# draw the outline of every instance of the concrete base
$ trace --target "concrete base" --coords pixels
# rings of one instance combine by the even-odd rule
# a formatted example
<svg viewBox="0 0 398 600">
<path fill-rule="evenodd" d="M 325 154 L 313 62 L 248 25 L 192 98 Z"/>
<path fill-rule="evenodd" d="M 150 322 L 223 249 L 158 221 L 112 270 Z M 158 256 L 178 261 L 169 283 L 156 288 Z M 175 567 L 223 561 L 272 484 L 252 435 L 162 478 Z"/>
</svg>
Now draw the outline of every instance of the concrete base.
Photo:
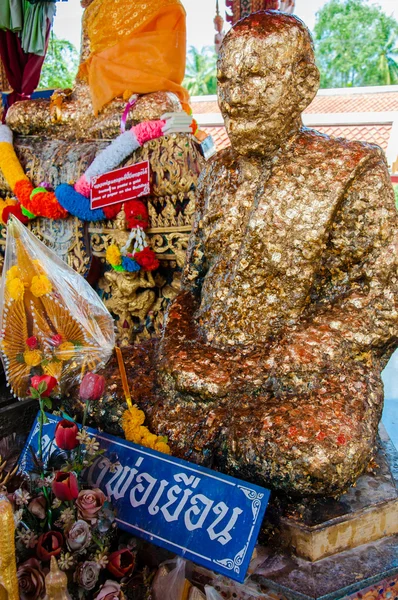
<svg viewBox="0 0 398 600">
<path fill-rule="evenodd" d="M 281 501 L 281 514 L 278 524 L 278 529 L 286 546 L 296 555 L 307 560 L 313 561 L 369 543 L 398 533 L 398 506 L 397 475 L 398 455 L 383 426 L 380 425 L 380 448 L 375 461 L 376 465 L 373 473 L 363 475 L 352 488 L 338 499 L 305 500 L 294 504 Z"/>
<path fill-rule="evenodd" d="M 366 544 L 352 550 L 340 553 L 315 562 L 306 561 L 286 553 L 281 553 L 270 551 L 263 562 L 252 576 L 251 580 L 257 583 L 261 589 L 271 590 L 280 594 L 289 600 L 337 600 L 381 582 L 398 574 L 398 536 L 392 536 L 374 543 Z"/>
<path fill-rule="evenodd" d="M 347 596 L 398 574 L 398 455 L 383 426 L 380 426 L 380 447 L 376 460 L 377 466 L 372 474 L 366 474 L 358 480 L 357 484 L 339 499 L 304 500 L 294 504 L 279 500 L 279 521 L 274 527 L 274 537 L 280 542 L 279 547 L 261 548 L 264 559 L 251 577 L 263 588 L 274 590 L 289 599 L 311 600 L 316 599 L 333 600 Z"/>
</svg>

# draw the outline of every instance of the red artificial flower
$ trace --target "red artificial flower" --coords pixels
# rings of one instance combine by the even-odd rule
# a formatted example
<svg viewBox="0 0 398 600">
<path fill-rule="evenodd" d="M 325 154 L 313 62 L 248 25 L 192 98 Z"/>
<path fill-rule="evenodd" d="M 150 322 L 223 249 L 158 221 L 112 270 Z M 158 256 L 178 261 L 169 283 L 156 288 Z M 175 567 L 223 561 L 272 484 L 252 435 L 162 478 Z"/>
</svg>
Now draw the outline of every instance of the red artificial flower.
<svg viewBox="0 0 398 600">
<path fill-rule="evenodd" d="M 50 342 L 52 346 L 57 347 L 61 344 L 63 339 L 61 335 L 60 334 L 56 334 L 51 337 Z"/>
<path fill-rule="evenodd" d="M 73 422 L 66 419 L 62 419 L 57 425 L 55 431 L 55 441 L 58 447 L 63 450 L 72 450 L 77 447 L 79 443 L 77 439 L 78 431 L 79 431 L 77 425 Z"/>
<path fill-rule="evenodd" d="M 104 377 L 93 373 L 89 371 L 83 378 L 80 385 L 80 389 L 79 393 L 80 397 L 83 401 L 95 401 L 99 400 L 102 396 L 104 392 L 105 388 L 105 381 Z"/>
<path fill-rule="evenodd" d="M 26 340 L 26 344 L 30 350 L 33 350 L 37 348 L 38 346 L 38 341 L 36 337 L 37 336 L 31 336 Z"/>
<path fill-rule="evenodd" d="M 39 559 L 43 561 L 49 561 L 52 556 L 56 556 L 60 554 L 62 549 L 63 543 L 63 536 L 60 532 L 52 531 L 44 533 L 39 537 L 36 548 L 36 553 Z"/>
<path fill-rule="evenodd" d="M 117 203 L 104 207 L 103 206 L 103 211 L 106 218 L 107 219 L 112 219 L 117 216 L 118 213 L 122 210 L 123 204 L 121 203 Z"/>
<path fill-rule="evenodd" d="M 159 262 L 153 250 L 147 246 L 141 251 L 134 254 L 134 258 L 139 265 L 146 271 L 153 271 L 159 267 Z"/>
<path fill-rule="evenodd" d="M 138 200 L 132 200 L 125 203 L 124 208 L 126 219 L 127 227 L 130 229 L 140 226 L 144 229 L 147 229 L 149 225 L 149 220 L 148 211 L 146 205 L 142 202 Z"/>
<path fill-rule="evenodd" d="M 16 217 L 20 222 L 26 225 L 29 221 L 29 218 L 25 216 L 22 212 L 20 203 L 15 205 L 11 205 L 7 206 L 3 209 L 1 217 L 3 222 L 3 223 L 7 224 L 8 219 L 10 215 L 12 215 Z"/>
<path fill-rule="evenodd" d="M 107 568 L 113 576 L 120 578 L 130 574 L 134 568 L 135 564 L 135 554 L 126 548 L 114 552 L 108 556 L 108 561 Z"/>
<path fill-rule="evenodd" d="M 41 397 L 48 397 L 51 393 L 57 384 L 57 379 L 49 375 L 44 375 L 42 376 L 35 376 L 31 378 L 31 385 L 34 389 L 38 390 L 40 383 L 45 382 L 47 387 L 45 391 L 41 393 Z"/>
<path fill-rule="evenodd" d="M 55 476 L 52 485 L 52 490 L 54 494 L 59 500 L 64 501 L 69 501 L 77 498 L 79 493 L 78 485 L 76 476 L 72 473 L 59 471 L 55 473 Z"/>
</svg>

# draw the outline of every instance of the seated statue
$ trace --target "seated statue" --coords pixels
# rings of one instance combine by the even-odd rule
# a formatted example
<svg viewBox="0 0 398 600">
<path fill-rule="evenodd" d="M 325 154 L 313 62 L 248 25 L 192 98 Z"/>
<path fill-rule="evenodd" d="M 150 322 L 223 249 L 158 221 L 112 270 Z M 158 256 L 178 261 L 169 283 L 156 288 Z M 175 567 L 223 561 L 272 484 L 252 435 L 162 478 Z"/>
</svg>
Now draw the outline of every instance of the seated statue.
<svg viewBox="0 0 398 600">
<path fill-rule="evenodd" d="M 33 100 L 16 103 L 7 112 L 7 125 L 16 133 L 22 135 L 38 135 L 61 140 L 76 139 L 110 139 L 120 134 L 120 122 L 128 97 L 122 100 L 131 87 L 140 95 L 127 120 L 129 125 L 145 120 L 157 119 L 166 112 L 182 111 L 181 101 L 186 102 L 189 94 L 176 82 L 183 79 L 185 63 L 185 12 L 179 0 L 152 2 L 126 0 L 115 5 L 113 0 L 80 0 L 84 10 L 82 22 L 82 40 L 79 68 L 74 89 L 56 90 L 50 103 L 46 100 Z M 154 59 L 158 51 L 157 44 L 165 45 L 164 61 Z M 151 61 L 152 73 L 148 73 L 147 62 Z"/>
<path fill-rule="evenodd" d="M 209 160 L 200 178 L 195 224 L 190 239 L 182 289 L 170 307 L 158 353 L 158 381 L 163 392 L 151 412 L 151 426 L 167 437 L 174 453 L 290 494 L 336 495 L 348 488 L 367 467 L 373 456 L 383 401 L 381 372 L 398 343 L 397 218 L 393 192 L 384 155 L 377 146 L 327 136 L 302 126 L 301 114 L 319 90 L 319 75 L 309 32 L 299 18 L 273 11 L 264 11 L 243 18 L 225 36 L 218 63 L 219 103 L 232 146 Z"/>
</svg>

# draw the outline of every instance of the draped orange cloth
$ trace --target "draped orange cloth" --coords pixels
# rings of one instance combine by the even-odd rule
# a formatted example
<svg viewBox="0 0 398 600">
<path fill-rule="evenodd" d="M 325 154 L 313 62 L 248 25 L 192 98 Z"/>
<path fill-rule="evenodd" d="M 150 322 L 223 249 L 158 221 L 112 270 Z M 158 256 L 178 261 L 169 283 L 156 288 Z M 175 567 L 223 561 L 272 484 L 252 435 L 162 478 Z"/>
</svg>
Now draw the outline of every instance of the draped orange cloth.
<svg viewBox="0 0 398 600">
<path fill-rule="evenodd" d="M 91 54 L 87 61 L 81 65 L 80 74 L 88 78 L 95 115 L 108 102 L 121 95 L 127 90 L 141 94 L 158 91 L 168 91 L 176 93 L 183 104 L 187 104 L 189 97 L 188 93 L 181 85 L 185 72 L 186 50 L 186 35 L 185 10 L 179 0 L 95 0 L 86 10 L 84 22 L 89 37 Z"/>
</svg>

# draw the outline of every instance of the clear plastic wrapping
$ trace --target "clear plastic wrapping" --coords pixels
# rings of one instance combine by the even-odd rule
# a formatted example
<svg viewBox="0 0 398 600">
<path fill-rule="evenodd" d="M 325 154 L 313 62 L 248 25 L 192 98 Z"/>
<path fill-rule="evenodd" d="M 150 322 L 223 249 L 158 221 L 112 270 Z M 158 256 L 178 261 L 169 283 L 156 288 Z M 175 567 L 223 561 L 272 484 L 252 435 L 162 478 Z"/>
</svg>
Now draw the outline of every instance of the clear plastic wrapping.
<svg viewBox="0 0 398 600">
<path fill-rule="evenodd" d="M 16 397 L 23 399 L 27 397 L 31 377 L 35 375 L 51 375 L 58 380 L 58 393 L 63 393 L 80 380 L 82 373 L 87 370 L 95 371 L 104 366 L 111 355 L 115 344 L 114 321 L 101 300 L 85 279 L 68 266 L 51 250 L 42 243 L 23 225 L 12 216 L 8 222 L 6 250 L 0 292 L 0 307 L 1 355 L 8 383 Z"/>
</svg>

